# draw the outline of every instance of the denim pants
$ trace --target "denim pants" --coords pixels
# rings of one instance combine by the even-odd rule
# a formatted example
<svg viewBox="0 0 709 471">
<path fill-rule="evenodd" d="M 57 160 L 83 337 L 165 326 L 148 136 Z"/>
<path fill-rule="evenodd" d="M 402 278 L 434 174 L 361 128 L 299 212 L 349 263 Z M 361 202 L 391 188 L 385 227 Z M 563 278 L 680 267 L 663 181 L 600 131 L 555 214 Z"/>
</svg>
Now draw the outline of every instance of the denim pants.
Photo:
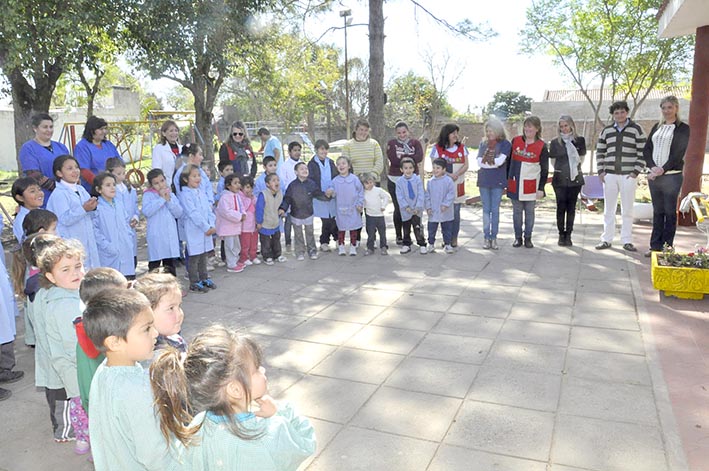
<svg viewBox="0 0 709 471">
<path fill-rule="evenodd" d="M 428 243 L 431 245 L 435 245 L 435 240 L 439 224 L 440 224 L 444 243 L 446 245 L 450 245 L 452 237 L 452 231 L 453 221 L 437 222 L 433 222 L 429 221 L 427 224 L 428 236 Z"/>
<path fill-rule="evenodd" d="M 403 224 L 402 222 L 400 209 L 396 193 L 396 186 L 394 182 L 388 179 L 387 180 L 387 187 L 388 191 L 391 196 L 394 207 L 393 219 L 394 223 L 396 237 L 397 241 L 403 239 L 402 232 Z"/>
<path fill-rule="evenodd" d="M 375 246 L 377 232 L 379 232 L 380 240 L 380 248 L 388 248 L 386 236 L 386 224 L 384 216 L 375 216 L 365 215 L 367 236 L 368 234 L 367 247 L 370 250 L 374 250 Z"/>
<path fill-rule="evenodd" d="M 517 239 L 521 239 L 524 233 L 524 238 L 531 238 L 535 219 L 535 200 L 527 201 L 522 201 L 514 199 L 512 200 L 513 208 L 513 222 L 515 237 Z M 524 220 L 524 232 L 523 229 L 523 218 Z"/>
<path fill-rule="evenodd" d="M 499 211 L 503 189 L 502 187 L 479 187 L 480 194 L 483 207 L 483 224 L 484 240 L 491 240 L 497 238 L 499 223 Z"/>
<path fill-rule="evenodd" d="M 457 240 L 459 234 L 461 217 L 461 209 L 462 203 L 454 203 L 454 217 L 451 231 L 451 235 L 452 239 Z"/>
<path fill-rule="evenodd" d="M 683 176 L 681 172 L 676 174 L 662 175 L 653 180 L 649 180 L 649 186 L 653 208 L 653 225 L 650 242 L 650 246 L 651 250 L 662 250 L 664 244 L 673 245 L 677 222 L 677 202 L 679 194 L 683 181 Z"/>
</svg>

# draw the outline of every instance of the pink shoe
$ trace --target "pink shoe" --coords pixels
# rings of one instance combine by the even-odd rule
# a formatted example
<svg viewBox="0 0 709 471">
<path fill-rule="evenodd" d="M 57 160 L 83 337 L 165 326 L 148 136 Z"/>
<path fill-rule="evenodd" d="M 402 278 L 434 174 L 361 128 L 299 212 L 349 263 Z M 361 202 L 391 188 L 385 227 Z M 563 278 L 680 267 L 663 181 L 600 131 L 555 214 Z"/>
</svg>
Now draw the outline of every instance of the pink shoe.
<svg viewBox="0 0 709 471">
<path fill-rule="evenodd" d="M 74 448 L 74 452 L 78 455 L 82 455 L 86 454 L 90 452 L 90 445 L 88 441 L 80 440 L 76 440 Z"/>
<path fill-rule="evenodd" d="M 243 264 L 238 264 L 234 267 L 229 267 L 225 270 L 228 272 L 233 273 L 239 273 L 244 271 L 245 265 Z"/>
</svg>

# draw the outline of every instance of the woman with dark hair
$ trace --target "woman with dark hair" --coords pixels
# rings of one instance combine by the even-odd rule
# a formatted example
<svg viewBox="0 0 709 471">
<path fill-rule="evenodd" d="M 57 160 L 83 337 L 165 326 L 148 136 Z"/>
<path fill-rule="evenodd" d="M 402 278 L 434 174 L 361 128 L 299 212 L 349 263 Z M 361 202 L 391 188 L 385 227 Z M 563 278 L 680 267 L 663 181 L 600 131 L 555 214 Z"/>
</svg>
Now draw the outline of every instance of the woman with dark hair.
<svg viewBox="0 0 709 471">
<path fill-rule="evenodd" d="M 451 246 L 458 247 L 458 237 L 460 226 L 460 212 L 462 204 L 465 200 L 465 174 L 469 168 L 468 151 L 464 144 L 459 141 L 459 127 L 455 124 L 449 123 L 442 127 L 436 144 L 432 149 L 430 155 L 431 159 L 443 158 L 447 163 L 446 173 L 452 178 L 455 184 L 456 192 L 456 199 L 454 205 L 454 217 Z"/>
<path fill-rule="evenodd" d="M 94 116 L 90 116 L 86 123 L 82 138 L 77 144 L 74 151 L 74 155 L 78 161 L 81 169 L 81 182 L 85 189 L 90 192 L 92 187 L 94 177 L 99 173 L 105 171 L 105 163 L 107 159 L 114 157 L 121 157 L 115 145 L 106 139 L 107 131 L 107 123 L 104 119 Z"/>
<path fill-rule="evenodd" d="M 674 96 L 667 96 L 661 100 L 660 104 L 662 115 L 662 119 L 652 127 L 644 148 L 643 157 L 650 172 L 648 179 L 653 208 L 653 226 L 650 242 L 650 250 L 644 254 L 648 258 L 652 251 L 662 251 L 664 243 L 672 247 L 676 230 L 677 212 L 677 202 L 683 181 L 683 165 L 690 134 L 690 127 L 680 119 L 679 110 L 679 100 Z"/>
<path fill-rule="evenodd" d="M 552 183 L 555 193 L 557 209 L 556 210 L 557 226 L 559 233 L 558 246 L 572 246 L 571 234 L 573 230 L 577 199 L 584 182 L 581 167 L 586 151 L 585 138 L 577 135 L 574 121 L 571 116 L 563 115 L 559 118 L 558 131 L 558 138 L 552 140 L 549 145 L 549 158 L 553 160 L 554 173 Z"/>
<path fill-rule="evenodd" d="M 21 146 L 19 158 L 24 175 L 36 179 L 44 193 L 44 202 L 43 207 L 45 207 L 49 196 L 55 187 L 55 177 L 53 171 L 53 161 L 59 156 L 69 154 L 68 147 L 52 139 L 54 128 L 54 120 L 48 113 L 38 113 L 31 117 L 31 122 L 35 137 Z"/>
<path fill-rule="evenodd" d="M 160 143 L 154 146 L 152 153 L 152 169 L 161 169 L 169 186 L 169 182 L 173 181 L 176 167 L 176 162 L 182 151 L 182 147 L 179 143 L 179 129 L 174 120 L 166 120 L 162 125 L 160 129 Z"/>
<path fill-rule="evenodd" d="M 232 162 L 234 173 L 240 176 L 248 176 L 255 177 L 257 170 L 257 166 L 255 160 L 255 154 L 251 146 L 244 123 L 240 121 L 236 121 L 231 125 L 231 130 L 227 139 L 220 148 L 219 153 L 219 162 Z"/>
<path fill-rule="evenodd" d="M 419 175 L 422 169 L 423 155 L 423 149 L 421 144 L 418 140 L 411 138 L 408 126 L 405 122 L 398 122 L 395 127 L 397 138 L 390 140 L 387 145 L 387 157 L 388 161 L 387 188 L 392 198 L 394 205 L 394 222 L 396 237 L 396 244 L 400 246 L 403 245 L 402 229 L 403 225 L 398 200 L 396 196 L 396 181 L 403 175 L 400 166 L 401 159 L 408 157 L 413 159 L 415 163 L 415 173 Z"/>
</svg>

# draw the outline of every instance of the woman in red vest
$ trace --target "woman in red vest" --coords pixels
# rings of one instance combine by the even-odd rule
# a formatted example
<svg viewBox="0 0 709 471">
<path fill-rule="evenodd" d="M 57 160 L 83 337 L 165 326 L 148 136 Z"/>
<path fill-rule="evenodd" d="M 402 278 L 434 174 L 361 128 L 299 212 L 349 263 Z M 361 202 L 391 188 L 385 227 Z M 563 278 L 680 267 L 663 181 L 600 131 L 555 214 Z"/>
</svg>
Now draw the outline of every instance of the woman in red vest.
<svg viewBox="0 0 709 471">
<path fill-rule="evenodd" d="M 220 148 L 219 153 L 219 162 L 232 162 L 234 173 L 240 176 L 248 176 L 255 177 L 257 169 L 255 158 L 255 154 L 250 144 L 244 123 L 240 121 L 236 121 L 231 125 L 231 130 L 227 139 Z"/>
<path fill-rule="evenodd" d="M 540 119 L 535 116 L 529 116 L 523 122 L 523 134 L 512 139 L 512 149 L 508 173 L 507 195 L 511 199 L 513 206 L 513 223 L 515 235 L 514 247 L 520 247 L 524 244 L 525 248 L 533 248 L 532 237 L 535 215 L 535 201 L 545 196 L 544 187 L 548 176 L 549 156 L 545 142 L 541 138 L 542 127 Z M 524 234 L 524 242 L 522 238 Z"/>
<path fill-rule="evenodd" d="M 455 124 L 450 123 L 443 126 L 439 134 L 438 140 L 432 149 L 430 155 L 430 159 L 442 158 L 446 160 L 447 164 L 447 174 L 454 180 L 456 192 L 456 197 L 454 205 L 454 216 L 451 246 L 457 247 L 458 243 L 458 237 L 460 226 L 460 212 L 462 204 L 465 200 L 465 174 L 469 168 L 468 155 L 468 151 L 464 144 L 459 141 L 459 127 Z"/>
</svg>

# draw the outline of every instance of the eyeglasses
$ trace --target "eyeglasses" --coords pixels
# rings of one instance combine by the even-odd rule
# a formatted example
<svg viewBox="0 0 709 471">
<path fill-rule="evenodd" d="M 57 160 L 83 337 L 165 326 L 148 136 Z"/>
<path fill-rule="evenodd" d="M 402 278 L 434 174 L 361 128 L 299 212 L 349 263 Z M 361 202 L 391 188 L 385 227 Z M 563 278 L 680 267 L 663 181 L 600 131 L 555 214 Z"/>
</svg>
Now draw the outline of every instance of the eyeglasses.
<svg viewBox="0 0 709 471">
<path fill-rule="evenodd" d="M 231 134 L 234 136 L 244 136 L 244 133 L 242 132 L 235 132 Z"/>
</svg>

